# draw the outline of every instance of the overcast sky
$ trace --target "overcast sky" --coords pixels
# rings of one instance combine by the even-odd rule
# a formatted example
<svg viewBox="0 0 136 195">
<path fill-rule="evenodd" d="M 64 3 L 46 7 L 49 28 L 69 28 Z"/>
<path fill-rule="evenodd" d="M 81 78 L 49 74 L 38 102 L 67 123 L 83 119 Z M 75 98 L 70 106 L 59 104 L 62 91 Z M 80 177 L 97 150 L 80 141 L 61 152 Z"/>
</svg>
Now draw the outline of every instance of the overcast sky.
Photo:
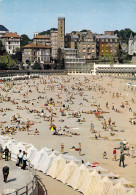
<svg viewBox="0 0 136 195">
<path fill-rule="evenodd" d="M 66 33 L 76 30 L 88 29 L 95 33 L 102 33 L 106 30 L 114 30 L 118 29 L 118 30 L 126 28 L 130 28 L 136 32 L 136 0 L 0 0 L 0 24 L 4 25 L 7 28 L 12 32 L 16 32 L 20 35 L 25 34 L 32 38 L 33 36 L 33 32 L 40 32 L 49 29 L 53 27 L 57 28 L 57 18 L 60 16 L 64 16 L 66 20 Z"/>
</svg>

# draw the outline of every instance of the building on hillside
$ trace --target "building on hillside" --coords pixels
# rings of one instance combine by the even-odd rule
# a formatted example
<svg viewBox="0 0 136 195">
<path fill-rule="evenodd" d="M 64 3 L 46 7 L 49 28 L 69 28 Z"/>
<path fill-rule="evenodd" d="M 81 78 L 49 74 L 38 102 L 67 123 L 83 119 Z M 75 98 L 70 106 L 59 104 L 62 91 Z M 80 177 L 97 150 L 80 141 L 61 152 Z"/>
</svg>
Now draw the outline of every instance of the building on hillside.
<svg viewBox="0 0 136 195">
<path fill-rule="evenodd" d="M 77 45 L 79 38 L 79 36 L 75 34 L 71 33 L 69 34 L 67 33 L 65 37 L 65 48 L 77 49 Z"/>
<path fill-rule="evenodd" d="M 34 33 L 33 43 L 37 44 L 35 43 L 41 43 L 48 46 L 51 46 L 51 36 L 47 35 L 37 35 Z"/>
<path fill-rule="evenodd" d="M 113 35 L 98 35 L 96 36 L 97 46 L 97 54 L 99 57 L 99 59 L 103 58 L 108 59 L 111 57 L 115 58 L 117 57 L 117 53 L 119 46 L 119 40 L 117 36 Z"/>
<path fill-rule="evenodd" d="M 58 47 L 57 42 L 58 44 L 58 31 L 51 31 L 51 42 L 52 52 L 51 57 L 54 59 L 58 58 L 57 57 L 57 53 Z"/>
<path fill-rule="evenodd" d="M 50 64 L 51 50 L 51 46 L 45 46 L 44 44 L 40 43 L 31 43 L 23 47 L 22 60 L 24 65 L 28 64 L 27 63 L 28 60 L 31 64 L 32 65 L 36 62 L 40 63 L 41 64 Z"/>
<path fill-rule="evenodd" d="M 72 33 L 68 34 L 66 34 L 65 39 L 65 43 L 67 48 L 77 49 L 78 51 L 79 57 L 87 59 L 95 59 L 96 57 L 96 38 L 95 34 L 94 34 L 89 30 L 84 32 L 73 31 Z"/>
<path fill-rule="evenodd" d="M 134 37 L 131 33 L 130 39 L 129 37 L 128 48 L 128 53 L 129 55 L 133 55 L 136 54 L 136 34 Z"/>
<path fill-rule="evenodd" d="M 80 32 L 79 43 L 78 41 L 77 46 L 79 54 L 79 55 L 81 58 L 90 59 L 95 59 L 96 57 L 96 39 L 95 34 L 94 34 L 89 30 L 86 32 Z"/>
<path fill-rule="evenodd" d="M 107 35 L 114 35 L 114 31 L 104 31 L 104 34 Z"/>
<path fill-rule="evenodd" d="M 16 50 L 21 48 L 20 47 L 21 36 L 20 36 L 15 33 L 10 32 L 6 34 L 1 36 L 1 41 L 2 39 L 3 44 L 5 47 L 6 51 L 10 54 L 15 54 Z"/>
<path fill-rule="evenodd" d="M 9 30 L 5 27 L 2 25 L 0 25 L 0 39 L 1 37 L 1 36 L 5 35 L 9 33 Z"/>
<path fill-rule="evenodd" d="M 78 51 L 76 49 L 64 48 L 64 56 L 65 68 L 66 72 L 71 73 L 91 73 L 91 66 L 87 64 L 86 65 L 86 60 L 83 58 L 79 58 L 78 55 Z"/>
<path fill-rule="evenodd" d="M 63 49 L 65 48 L 65 18 L 63 17 L 59 17 L 58 20 L 58 36 L 57 47 Z"/>
</svg>

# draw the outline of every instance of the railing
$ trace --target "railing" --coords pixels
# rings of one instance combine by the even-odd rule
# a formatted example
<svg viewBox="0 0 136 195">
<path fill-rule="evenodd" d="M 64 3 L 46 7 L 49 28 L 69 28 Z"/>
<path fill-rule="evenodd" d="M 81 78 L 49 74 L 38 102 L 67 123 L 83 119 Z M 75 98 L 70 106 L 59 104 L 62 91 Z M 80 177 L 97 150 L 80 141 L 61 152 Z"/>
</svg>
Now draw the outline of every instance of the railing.
<svg viewBox="0 0 136 195">
<path fill-rule="evenodd" d="M 47 190 L 44 185 L 40 179 L 36 174 L 36 170 L 35 170 L 33 165 L 31 165 L 30 161 L 26 161 L 28 162 L 28 170 L 32 173 L 33 177 L 33 179 L 28 183 L 24 186 L 14 191 L 9 193 L 4 193 L 7 195 L 47 195 Z M 16 154 L 9 152 L 9 158 L 11 161 L 11 158 L 15 160 L 16 161 L 17 159 L 15 158 Z"/>
<path fill-rule="evenodd" d="M 66 70 L 56 70 L 53 69 L 49 70 L 0 70 L 0 77 L 7 77 L 19 75 L 30 75 L 34 74 L 33 75 L 37 74 L 39 75 L 43 75 L 48 74 L 46 75 L 51 74 L 57 74 L 61 75 L 66 74 L 65 71 Z"/>
</svg>

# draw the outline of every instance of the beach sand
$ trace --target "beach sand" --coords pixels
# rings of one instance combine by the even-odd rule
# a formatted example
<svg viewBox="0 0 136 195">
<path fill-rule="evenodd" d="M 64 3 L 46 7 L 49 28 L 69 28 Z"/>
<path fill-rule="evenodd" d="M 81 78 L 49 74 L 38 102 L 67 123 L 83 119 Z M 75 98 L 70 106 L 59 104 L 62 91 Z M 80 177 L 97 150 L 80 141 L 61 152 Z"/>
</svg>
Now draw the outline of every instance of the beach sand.
<svg viewBox="0 0 136 195">
<path fill-rule="evenodd" d="M 134 117 L 133 112 L 136 112 L 136 104 L 135 89 L 127 85 L 128 81 L 123 79 L 104 77 L 104 78 L 88 76 L 58 76 L 54 75 L 52 76 L 46 76 L 40 79 L 40 78 L 23 81 L 14 81 L 14 85 L 10 90 L 6 91 L 9 87 L 6 84 L 0 83 L 1 91 L 1 95 L 11 97 L 11 100 L 15 100 L 18 104 L 12 104 L 11 101 L 1 101 L 0 106 L 2 108 L 9 108 L 13 110 L 11 111 L 0 112 L 0 121 L 2 122 L 6 121 L 6 123 L 1 123 L 1 127 L 11 126 L 10 117 L 19 113 L 20 115 L 20 120 L 26 122 L 28 119 L 34 122 L 34 125 L 30 126 L 29 134 L 34 134 L 34 130 L 37 128 L 41 134 L 37 135 L 28 135 L 28 131 L 19 131 L 14 135 L 8 135 L 12 138 L 21 141 L 34 144 L 39 150 L 46 146 L 52 149 L 60 151 L 61 149 L 61 142 L 64 141 L 64 152 L 68 152 L 68 154 L 90 163 L 97 162 L 104 168 L 132 182 L 133 185 L 136 186 L 136 179 L 135 172 L 136 168 L 135 159 L 125 155 L 125 168 L 119 166 L 120 150 L 117 150 L 117 161 L 113 161 L 113 148 L 119 148 L 121 142 L 125 139 L 129 144 L 131 149 L 132 145 L 136 150 L 136 126 L 130 124 L 129 119 Z M 81 135 L 63 136 L 52 135 L 54 131 L 50 131 L 50 121 L 44 121 L 43 117 L 39 117 L 37 113 L 30 113 L 27 109 L 18 110 L 16 106 L 21 106 L 22 108 L 27 107 L 31 110 L 37 110 L 41 112 L 43 108 L 46 116 L 50 116 L 52 114 L 46 109 L 52 107 L 52 112 L 56 113 L 53 123 L 57 129 L 64 129 L 65 125 L 71 128 L 66 129 L 68 131 L 79 134 Z M 115 135 L 113 136 L 110 135 L 111 131 L 105 131 L 102 127 L 103 119 L 98 120 L 94 114 L 81 113 L 84 111 L 96 110 L 99 103 L 101 109 L 107 113 L 101 114 L 106 120 L 107 122 L 110 116 L 112 121 L 117 125 L 113 128 L 119 132 L 114 131 Z M 94 125 L 94 130 L 99 131 L 102 137 L 108 137 L 108 140 L 101 138 L 97 140 L 94 139 L 95 134 L 90 132 L 90 127 L 91 121 Z M 47 188 L 47 190 L 52 188 L 52 180 L 50 183 L 51 178 L 49 179 L 41 173 L 39 173 L 42 178 L 43 182 Z M 77 192 L 71 191 L 71 188 L 60 184 L 60 189 L 63 189 L 63 194 L 80 194 Z M 77 122 L 79 118 L 72 117 L 72 113 L 77 111 L 80 111 L 82 120 L 84 117 L 86 122 Z M 81 156 L 79 156 L 79 152 L 71 149 L 72 146 L 79 147 L 79 141 L 82 146 Z M 49 194 L 57 194 L 58 182 L 54 180 L 53 185 L 56 192 L 49 190 Z M 44 106 L 51 97 L 54 99 L 55 105 Z M 60 108 L 64 109 L 69 105 L 69 110 L 63 111 L 68 116 L 61 116 Z M 107 159 L 103 159 L 102 152 L 107 151 Z M 120 113 L 116 112 L 112 108 L 113 104 L 116 109 L 120 110 Z M 119 97 L 114 97 L 113 99 L 113 94 L 119 93 Z M 23 103 L 22 100 L 27 100 L 31 103 Z M 125 108 L 120 107 L 123 101 Z M 68 188 L 70 188 L 70 192 L 66 193 Z M 22 95 L 28 93 L 29 94 L 25 97 Z M 132 112 L 129 111 L 130 106 L 132 108 Z M 93 89 L 88 91 L 89 86 Z M 131 102 L 133 97 L 135 103 Z M 108 109 L 106 106 L 106 102 L 108 102 Z M 64 122 L 59 121 L 63 118 Z M 46 83 L 42 82 L 46 79 Z M 136 84 L 134 80 L 132 84 Z M 52 85 L 54 88 L 50 89 Z M 33 92 L 29 92 L 30 89 Z M 71 101 L 69 100 L 71 95 Z M 40 98 L 44 96 L 44 99 Z M 69 102 L 66 101 L 68 98 Z M 62 104 L 56 101 L 61 102 Z"/>
</svg>

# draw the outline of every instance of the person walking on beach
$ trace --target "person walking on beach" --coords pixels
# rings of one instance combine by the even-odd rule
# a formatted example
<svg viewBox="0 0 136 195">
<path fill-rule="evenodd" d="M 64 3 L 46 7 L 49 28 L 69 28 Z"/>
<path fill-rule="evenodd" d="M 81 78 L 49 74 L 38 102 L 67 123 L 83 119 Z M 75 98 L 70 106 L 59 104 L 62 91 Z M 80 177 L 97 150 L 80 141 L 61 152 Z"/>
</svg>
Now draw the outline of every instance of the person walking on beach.
<svg viewBox="0 0 136 195">
<path fill-rule="evenodd" d="M 79 143 L 79 156 L 81 156 L 81 149 L 82 151 L 81 143 Z"/>
<path fill-rule="evenodd" d="M 121 161 L 123 165 L 123 167 L 125 167 L 124 162 L 125 158 L 124 153 L 121 152 L 119 165 L 121 168 Z"/>
<path fill-rule="evenodd" d="M 6 164 L 5 168 L 4 166 L 2 171 L 3 173 L 4 182 L 5 182 L 6 184 L 9 173 L 9 168 Z"/>
<path fill-rule="evenodd" d="M 8 161 L 9 152 L 9 148 L 8 150 L 7 145 L 4 151 L 5 155 L 5 161 Z"/>
<path fill-rule="evenodd" d="M 117 161 L 116 160 L 116 149 L 114 147 L 113 154 L 113 160 Z"/>
<path fill-rule="evenodd" d="M 0 160 L 2 160 L 3 156 L 3 148 L 1 144 L 0 145 Z"/>
<path fill-rule="evenodd" d="M 64 144 L 62 140 L 61 147 L 61 152 L 63 155 L 64 151 Z"/>
</svg>

